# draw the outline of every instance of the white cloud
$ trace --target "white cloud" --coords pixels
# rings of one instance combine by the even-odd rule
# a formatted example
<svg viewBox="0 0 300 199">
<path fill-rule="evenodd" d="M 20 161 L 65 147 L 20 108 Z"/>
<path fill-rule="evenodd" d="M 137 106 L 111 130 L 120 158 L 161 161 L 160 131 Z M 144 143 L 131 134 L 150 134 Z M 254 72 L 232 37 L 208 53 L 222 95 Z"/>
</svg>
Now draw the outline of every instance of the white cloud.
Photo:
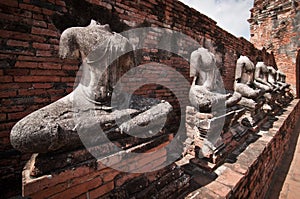
<svg viewBox="0 0 300 199">
<path fill-rule="evenodd" d="M 247 20 L 250 16 L 250 10 L 253 6 L 253 0 L 178 0 L 189 6 L 194 8 L 203 14 L 204 14 L 216 21 L 217 25 L 236 36 L 239 37 L 241 36 L 249 40 L 250 34 L 250 29 L 249 24 Z"/>
</svg>

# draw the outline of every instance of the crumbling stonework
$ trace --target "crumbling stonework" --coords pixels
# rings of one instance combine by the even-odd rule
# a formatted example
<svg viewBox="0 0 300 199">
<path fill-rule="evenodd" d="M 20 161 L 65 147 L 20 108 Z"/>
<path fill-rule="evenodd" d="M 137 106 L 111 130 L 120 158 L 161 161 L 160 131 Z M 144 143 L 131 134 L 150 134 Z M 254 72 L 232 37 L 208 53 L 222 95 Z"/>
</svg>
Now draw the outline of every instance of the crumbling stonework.
<svg viewBox="0 0 300 199">
<path fill-rule="evenodd" d="M 251 18 L 248 20 L 250 24 L 251 34 L 251 41 L 256 47 L 260 49 L 265 48 L 269 52 L 273 52 L 275 57 L 278 69 L 282 70 L 287 76 L 287 82 L 291 84 L 295 90 L 296 82 L 296 77 L 300 74 L 296 74 L 296 63 L 297 51 L 300 47 L 300 33 L 299 29 L 300 21 L 300 4 L 298 0 L 288 0 L 290 1 L 282 0 L 270 0 L 266 1 L 260 0 L 254 0 L 254 6 L 251 10 Z"/>
<path fill-rule="evenodd" d="M 217 26 L 215 21 L 178 1 L 170 0 L 85 0 L 80 1 L 60 0 L 31 1 L 26 0 L 0 1 L 0 22 L 1 26 L 0 31 L 1 44 L 0 55 L 0 111 L 0 193 L 7 197 L 20 193 L 21 187 L 21 172 L 25 163 L 32 154 L 22 154 L 12 148 L 9 138 L 10 130 L 18 120 L 38 109 L 55 101 L 73 90 L 76 73 L 78 70 L 79 60 L 63 60 L 58 58 L 58 46 L 60 35 L 66 28 L 74 26 L 86 26 L 92 18 L 104 24 L 109 24 L 113 31 L 120 32 L 136 27 L 146 27 L 151 26 L 168 28 L 179 31 L 197 40 L 199 44 L 216 54 L 217 66 L 220 70 L 226 89 L 233 89 L 233 84 L 236 59 L 241 55 L 245 55 L 255 62 L 263 61 L 268 65 L 275 65 L 273 57 L 265 51 L 256 49 L 253 44 L 242 38 L 237 38 Z M 136 59 L 142 63 L 154 61 L 166 64 L 174 68 L 189 79 L 189 63 L 178 56 L 168 56 L 163 52 L 150 49 L 145 49 Z M 167 88 L 157 85 L 145 85 L 135 93 L 167 100 L 175 109 L 179 107 L 175 97 Z M 149 43 L 156 39 L 148 38 Z M 183 96 L 189 93 L 182 92 Z M 177 82 L 176 78 L 171 81 Z"/>
</svg>

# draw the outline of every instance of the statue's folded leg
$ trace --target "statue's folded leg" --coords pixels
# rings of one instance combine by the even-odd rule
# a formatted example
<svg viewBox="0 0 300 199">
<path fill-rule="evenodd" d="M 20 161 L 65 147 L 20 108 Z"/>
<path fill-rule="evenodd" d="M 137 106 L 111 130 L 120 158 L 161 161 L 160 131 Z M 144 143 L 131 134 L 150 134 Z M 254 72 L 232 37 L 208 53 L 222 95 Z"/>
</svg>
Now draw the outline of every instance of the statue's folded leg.
<svg viewBox="0 0 300 199">
<path fill-rule="evenodd" d="M 252 99 L 256 98 L 261 94 L 261 90 L 259 89 L 253 89 L 247 85 L 245 84 L 240 83 L 236 83 L 235 88 L 236 91 L 240 93 L 243 97 L 251 98 Z"/>
</svg>

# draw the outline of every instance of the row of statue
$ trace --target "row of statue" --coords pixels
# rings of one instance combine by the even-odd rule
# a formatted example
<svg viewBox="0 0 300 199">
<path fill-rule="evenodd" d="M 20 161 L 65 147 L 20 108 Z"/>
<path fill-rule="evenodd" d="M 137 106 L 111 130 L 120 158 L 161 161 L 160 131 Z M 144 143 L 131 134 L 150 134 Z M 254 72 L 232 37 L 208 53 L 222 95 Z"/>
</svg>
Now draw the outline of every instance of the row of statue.
<svg viewBox="0 0 300 199">
<path fill-rule="evenodd" d="M 92 20 L 90 26 L 69 28 L 62 33 L 60 40 L 59 52 L 61 57 L 80 56 L 84 69 L 83 73 L 87 74 L 73 92 L 61 99 L 25 117 L 14 126 L 11 132 L 11 142 L 14 147 L 22 152 L 41 153 L 47 153 L 62 150 L 71 150 L 82 145 L 81 138 L 78 134 L 80 128 L 99 126 L 121 133 L 128 131 L 137 127 L 141 124 L 156 120 L 155 124 L 159 123 L 160 119 L 172 111 L 172 107 L 168 102 L 156 100 L 149 101 L 141 106 L 130 106 L 130 108 L 112 107 L 109 102 L 114 86 L 119 78 L 136 63 L 131 53 L 132 48 L 127 38 L 111 31 L 108 25 L 102 25 Z M 200 48 L 191 53 L 190 64 L 190 76 L 194 78 L 190 90 L 189 97 L 194 113 L 212 114 L 210 122 L 215 122 L 217 118 L 223 118 L 226 125 L 221 126 L 221 132 L 226 133 L 230 127 L 235 127 L 233 131 L 240 132 L 244 130 L 238 130 L 242 124 L 238 122 L 246 110 L 256 114 L 263 103 L 269 104 L 271 110 L 275 103 L 280 102 L 280 96 L 284 94 L 290 85 L 285 82 L 285 74 L 259 61 L 255 67 L 253 63 L 247 56 L 242 56 L 237 60 L 234 87 L 234 92 L 223 91 L 220 86 L 218 69 L 216 65 L 215 56 L 205 48 Z M 190 144 L 195 143 L 195 138 L 200 136 L 201 130 L 203 135 L 198 139 L 203 141 L 200 147 L 202 151 L 197 157 L 209 157 L 224 145 L 221 134 L 215 133 L 213 127 L 207 127 L 199 121 L 193 125 L 191 136 L 187 136 Z M 103 138 L 96 133 L 86 132 L 90 136 L 94 136 L 94 145 Z M 142 98 L 131 98 L 131 104 L 138 104 Z M 76 114 L 85 115 L 84 120 L 76 120 Z M 225 106 L 224 113 L 218 113 L 219 107 Z M 126 100 L 128 96 L 120 95 L 119 100 Z M 133 118 L 122 120 L 124 116 L 131 115 Z M 121 125 L 116 124 L 115 120 L 121 120 Z M 109 64 L 110 70 L 105 69 Z M 92 110 L 94 114 L 87 114 Z M 118 58 L 119 54 L 125 55 Z M 216 114 L 211 113 L 216 110 Z M 250 122 L 250 126 L 254 124 Z"/>
<path fill-rule="evenodd" d="M 252 104 L 254 104 L 256 99 L 263 95 L 270 101 L 270 95 L 266 93 L 280 92 L 289 87 L 289 85 L 285 81 L 286 75 L 278 70 L 276 71 L 272 66 L 268 66 L 263 62 L 258 62 L 255 66 L 251 60 L 246 56 L 242 56 L 237 60 L 235 76 L 234 93 L 232 94 L 223 94 L 218 92 L 216 78 L 216 71 L 217 69 L 214 55 L 204 48 L 199 48 L 191 54 L 190 64 L 190 76 L 194 78 L 190 91 L 189 97 L 191 104 L 202 112 L 206 112 L 210 110 L 215 103 L 219 103 L 221 100 L 225 101 L 226 107 L 230 107 L 238 103 L 242 98 L 251 99 Z"/>
<path fill-rule="evenodd" d="M 285 82 L 286 77 L 285 74 L 271 66 L 267 66 L 263 61 L 257 62 L 256 67 L 253 63 L 247 56 L 240 56 L 236 63 L 234 89 L 233 93 L 222 91 L 218 85 L 216 73 L 217 69 L 214 55 L 205 48 L 200 48 L 191 53 L 190 64 L 190 76 L 193 77 L 193 82 L 190 90 L 189 97 L 192 107 L 188 106 L 186 113 L 186 120 L 187 138 L 185 142 L 184 154 L 190 154 L 197 158 L 202 158 L 209 162 L 217 164 L 221 156 L 227 153 L 234 148 L 236 148 L 236 140 L 241 140 L 251 129 L 251 132 L 258 130 L 263 123 L 266 127 L 268 116 L 275 114 L 279 107 L 291 100 L 289 85 Z M 199 160 L 195 160 L 196 164 L 203 165 Z M 212 114 L 209 118 L 203 114 Z"/>
</svg>

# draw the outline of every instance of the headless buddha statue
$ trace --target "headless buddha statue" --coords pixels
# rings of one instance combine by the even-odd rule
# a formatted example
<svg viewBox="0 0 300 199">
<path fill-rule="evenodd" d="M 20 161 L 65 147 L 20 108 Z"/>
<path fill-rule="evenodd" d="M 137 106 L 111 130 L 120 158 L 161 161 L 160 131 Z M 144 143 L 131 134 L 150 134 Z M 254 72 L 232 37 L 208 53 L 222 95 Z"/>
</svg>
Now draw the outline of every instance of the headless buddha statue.
<svg viewBox="0 0 300 199">
<path fill-rule="evenodd" d="M 192 52 L 190 60 L 190 76 L 194 77 L 190 91 L 189 97 L 191 104 L 201 112 L 210 112 L 213 106 L 217 106 L 221 104 L 225 105 L 226 107 L 230 107 L 234 105 L 239 101 L 241 97 L 238 93 L 234 93 L 233 95 L 229 94 L 223 94 L 217 82 L 217 70 L 215 56 L 205 48 L 200 48 Z"/>
<path fill-rule="evenodd" d="M 260 89 L 257 89 L 254 83 L 254 75 L 255 67 L 248 57 L 244 56 L 240 56 L 240 57 L 237 61 L 236 67 L 235 78 L 235 83 L 234 87 L 236 92 L 240 93 L 243 97 L 251 99 L 255 99 L 260 96 L 261 96 L 262 92 Z"/>
<path fill-rule="evenodd" d="M 286 76 L 282 71 L 278 70 L 277 71 L 277 78 L 276 76 L 277 84 L 279 84 L 281 87 L 281 89 L 287 88 L 291 85 L 287 83 L 286 82 Z"/>
<path fill-rule="evenodd" d="M 255 69 L 255 77 L 254 84 L 255 84 L 257 88 L 261 89 L 267 92 L 271 92 L 269 91 L 273 90 L 274 86 L 268 81 L 269 73 L 268 67 L 263 63 L 265 62 L 257 62 Z"/>
<path fill-rule="evenodd" d="M 134 58 L 129 40 L 121 35 L 111 31 L 109 25 L 102 25 L 93 20 L 87 27 L 74 27 L 66 29 L 61 35 L 59 47 L 59 53 L 61 58 L 66 58 L 72 56 L 80 56 L 82 60 L 83 72 L 83 77 L 78 85 L 73 92 L 43 108 L 36 111 L 25 117 L 21 120 L 12 128 L 10 137 L 13 147 L 23 152 L 42 153 L 46 153 L 60 150 L 61 151 L 70 150 L 83 145 L 78 133 L 79 131 L 89 133 L 92 138 L 98 138 L 99 132 L 90 130 L 94 127 L 103 127 L 108 128 L 116 124 L 116 120 L 133 115 L 137 115 L 133 122 L 123 123 L 130 130 L 141 123 L 145 123 L 152 118 L 138 115 L 141 111 L 133 108 L 125 108 L 111 107 L 110 99 L 114 86 L 122 75 L 134 66 Z M 163 107 L 154 106 L 155 110 L 151 108 L 146 110 L 144 115 L 151 115 L 153 110 L 155 116 L 152 120 L 166 114 L 171 111 L 172 107 L 168 102 L 157 104 Z M 122 101 L 127 100 L 125 95 L 119 94 L 118 99 Z"/>
</svg>

